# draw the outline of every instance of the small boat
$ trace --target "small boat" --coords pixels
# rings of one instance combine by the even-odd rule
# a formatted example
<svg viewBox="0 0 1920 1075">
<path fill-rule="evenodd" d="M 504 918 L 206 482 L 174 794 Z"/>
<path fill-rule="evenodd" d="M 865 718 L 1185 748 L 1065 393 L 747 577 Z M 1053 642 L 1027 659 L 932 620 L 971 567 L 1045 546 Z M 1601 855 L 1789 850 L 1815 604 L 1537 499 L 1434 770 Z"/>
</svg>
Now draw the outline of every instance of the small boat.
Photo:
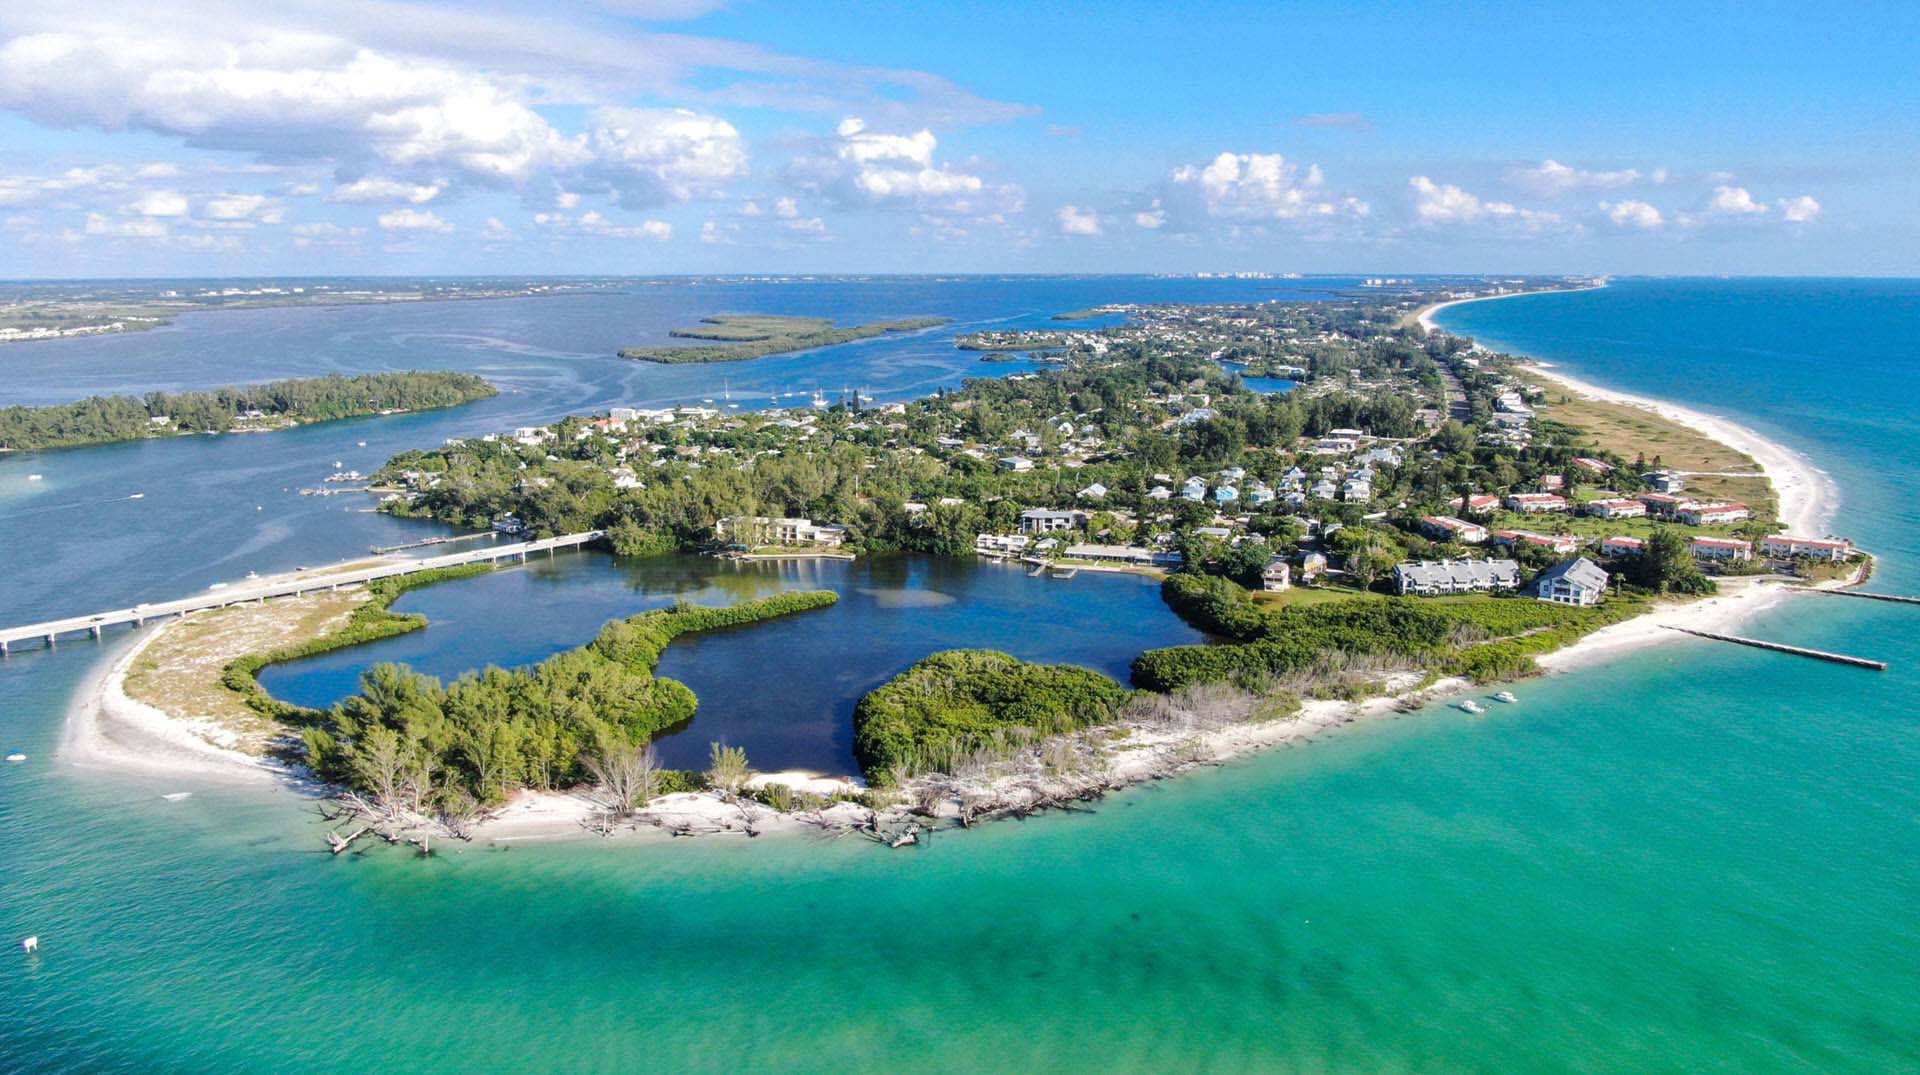
<svg viewBox="0 0 1920 1075">
<path fill-rule="evenodd" d="M 128 499 L 135 500 L 143 499 L 145 495 L 143 491 L 128 495 Z"/>
<path fill-rule="evenodd" d="M 333 461 L 333 466 L 337 468 L 341 467 L 344 465 L 342 461 L 338 460 Z"/>
<path fill-rule="evenodd" d="M 1457 707 L 1466 712 L 1473 714 L 1480 714 L 1486 712 L 1485 708 L 1474 701 L 1470 699 L 1457 703 Z"/>
<path fill-rule="evenodd" d="M 1519 699 L 1511 691 L 1502 691 L 1492 695 L 1493 699 L 1502 703 L 1513 704 L 1517 703 Z"/>
<path fill-rule="evenodd" d="M 30 482 L 37 482 L 43 480 L 43 475 L 36 473 L 32 473 L 27 476 L 27 480 Z"/>
<path fill-rule="evenodd" d="M 249 580 L 255 580 L 260 577 L 257 571 L 249 571 L 245 577 Z"/>
<path fill-rule="evenodd" d="M 217 582 L 219 583 L 210 584 L 208 588 L 211 591 L 217 591 L 227 588 L 231 584 L 224 582 Z"/>
<path fill-rule="evenodd" d="M 361 440 L 356 442 L 356 447 L 366 447 L 368 442 Z"/>
<path fill-rule="evenodd" d="M 10 763 L 20 763 L 27 760 L 27 755 L 19 752 L 14 752 L 7 755 L 5 760 Z"/>
<path fill-rule="evenodd" d="M 163 800 L 171 802 L 176 802 L 184 800 L 192 796 L 192 792 L 176 792 L 162 795 Z"/>
</svg>

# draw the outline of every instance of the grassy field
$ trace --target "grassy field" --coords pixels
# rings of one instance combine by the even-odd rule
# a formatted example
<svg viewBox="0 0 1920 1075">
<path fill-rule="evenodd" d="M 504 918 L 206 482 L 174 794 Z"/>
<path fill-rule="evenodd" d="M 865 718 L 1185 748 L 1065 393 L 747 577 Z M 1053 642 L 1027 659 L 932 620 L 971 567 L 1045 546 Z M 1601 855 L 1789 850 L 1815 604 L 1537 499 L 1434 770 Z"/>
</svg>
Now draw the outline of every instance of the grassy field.
<svg viewBox="0 0 1920 1075">
<path fill-rule="evenodd" d="M 1666 468 L 1692 472 L 1732 473 L 1744 476 L 1688 478 L 1687 494 L 1701 499 L 1730 500 L 1746 504 L 1766 518 L 1777 515 L 1777 503 L 1771 486 L 1752 458 L 1699 433 L 1642 408 L 1583 399 L 1551 381 L 1517 372 L 1515 377 L 1542 388 L 1547 396 L 1535 407 L 1539 417 L 1583 430 L 1599 450 L 1612 452 L 1630 461 L 1643 454 L 1650 463 L 1657 457 Z"/>
<path fill-rule="evenodd" d="M 196 614 L 172 625 L 142 652 L 125 679 L 126 695 L 182 719 L 208 719 L 240 737 L 239 750 L 262 755 L 283 729 L 248 706 L 244 698 L 221 683 L 228 663 L 244 655 L 275 650 L 316 638 L 343 627 L 354 609 L 368 599 L 362 590 L 277 599 L 267 604 L 245 604 Z"/>
</svg>

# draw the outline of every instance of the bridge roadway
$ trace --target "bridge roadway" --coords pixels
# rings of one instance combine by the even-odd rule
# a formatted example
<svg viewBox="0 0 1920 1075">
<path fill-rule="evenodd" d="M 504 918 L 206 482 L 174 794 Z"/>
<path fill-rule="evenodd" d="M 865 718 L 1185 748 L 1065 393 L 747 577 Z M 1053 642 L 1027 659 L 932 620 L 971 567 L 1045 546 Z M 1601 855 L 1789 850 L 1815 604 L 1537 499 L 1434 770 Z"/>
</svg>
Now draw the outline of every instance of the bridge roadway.
<svg viewBox="0 0 1920 1075">
<path fill-rule="evenodd" d="M 60 635 L 85 632 L 98 639 L 106 627 L 128 624 L 139 627 L 147 620 L 182 615 L 191 612 L 339 588 L 451 566 L 516 559 L 523 561 L 531 554 L 581 546 L 602 538 L 605 532 L 594 530 L 551 538 L 417 559 L 397 559 L 356 568 L 350 563 L 228 584 L 192 597 L 100 613 L 0 629 L 0 655 L 17 642 L 39 639 L 51 647 Z"/>
</svg>

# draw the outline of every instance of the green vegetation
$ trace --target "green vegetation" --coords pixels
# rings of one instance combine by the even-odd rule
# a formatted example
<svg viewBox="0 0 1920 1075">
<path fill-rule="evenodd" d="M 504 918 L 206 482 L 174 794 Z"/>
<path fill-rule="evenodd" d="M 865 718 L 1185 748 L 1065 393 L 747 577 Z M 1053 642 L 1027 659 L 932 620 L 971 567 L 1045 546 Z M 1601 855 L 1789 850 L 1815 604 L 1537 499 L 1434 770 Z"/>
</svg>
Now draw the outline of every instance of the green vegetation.
<svg viewBox="0 0 1920 1075">
<path fill-rule="evenodd" d="M 981 355 L 979 361 L 983 363 L 995 364 L 1000 363 L 1008 363 L 1018 361 L 1018 356 L 1010 353 L 999 351 L 995 351 Z"/>
<path fill-rule="evenodd" d="M 1641 554 L 1627 559 L 1623 565 L 1627 578 L 1635 585 L 1651 593 L 1669 593 L 1695 595 L 1711 593 L 1717 589 L 1716 584 L 1703 573 L 1691 552 L 1691 544 L 1687 534 L 1677 529 L 1658 527 L 1652 531 Z"/>
<path fill-rule="evenodd" d="M 1111 721 L 1130 692 L 1103 676 L 1076 666 L 1031 664 L 993 650 L 955 650 L 934 654 L 863 697 L 855 709 L 855 755 L 870 783 L 891 785 L 925 770 L 951 771 L 970 754 L 999 747 L 1009 739 L 1037 739 Z"/>
<path fill-rule="evenodd" d="M 456 372 L 418 371 L 286 380 L 259 385 L 180 393 L 151 392 L 143 396 L 94 397 L 74 403 L 32 408 L 19 406 L 0 409 L 0 448 L 34 450 L 110 443 L 154 437 L 262 428 L 460 405 L 497 394 L 497 390 L 478 376 Z"/>
<path fill-rule="evenodd" d="M 315 718 L 303 731 L 308 763 L 323 779 L 342 783 L 393 808 L 465 814 L 476 804 L 499 803 L 521 787 L 551 788 L 577 785 L 590 777 L 588 758 L 644 742 L 693 717 L 698 699 L 681 683 L 651 675 L 664 648 L 680 634 L 730 627 L 833 605 L 838 596 L 830 591 L 795 592 L 721 608 L 680 605 L 608 623 L 591 643 L 518 671 L 489 667 L 446 684 L 400 665 L 378 664 L 362 675 L 362 692 Z M 674 778 L 662 773 L 663 786 Z"/>
<path fill-rule="evenodd" d="M 1567 644 L 1592 631 L 1644 611 L 1644 605 L 1619 596 L 1597 607 L 1579 608 L 1515 597 L 1465 597 L 1434 599 L 1361 599 L 1270 610 L 1257 605 L 1242 588 L 1223 578 L 1181 574 L 1165 579 L 1162 591 L 1171 607 L 1196 627 L 1240 644 L 1169 647 L 1144 652 L 1133 664 L 1133 681 L 1140 688 L 1164 692 L 1208 682 L 1248 683 L 1298 674 L 1325 662 L 1331 655 L 1391 658 L 1406 667 L 1485 680 L 1523 676 L 1538 671 L 1531 658 Z"/>
<path fill-rule="evenodd" d="M 630 348 L 619 352 L 623 358 L 664 363 L 700 363 L 742 361 L 771 355 L 831 346 L 888 334 L 914 331 L 947 323 L 947 318 L 931 317 L 896 319 L 836 329 L 830 320 L 820 318 L 741 314 L 702 318 L 702 325 L 672 330 L 669 334 L 675 337 L 727 341 L 712 346 Z"/>
</svg>

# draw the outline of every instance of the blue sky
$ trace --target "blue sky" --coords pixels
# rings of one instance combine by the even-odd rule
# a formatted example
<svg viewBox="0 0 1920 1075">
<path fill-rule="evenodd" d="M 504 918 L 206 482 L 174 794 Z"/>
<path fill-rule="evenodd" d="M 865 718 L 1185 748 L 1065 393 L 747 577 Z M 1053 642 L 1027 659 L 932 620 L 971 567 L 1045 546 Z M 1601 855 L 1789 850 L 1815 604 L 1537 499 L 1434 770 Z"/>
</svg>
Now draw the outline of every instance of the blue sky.
<svg viewBox="0 0 1920 1075">
<path fill-rule="evenodd" d="M 86 1 L 0 8 L 0 277 L 307 274 L 1098 271 L 1507 272 L 1906 274 L 1920 272 L 1919 6 L 1623 3 L 1526 11 L 1498 4 L 801 3 L 615 0 L 571 4 L 397 0 Z"/>
</svg>

